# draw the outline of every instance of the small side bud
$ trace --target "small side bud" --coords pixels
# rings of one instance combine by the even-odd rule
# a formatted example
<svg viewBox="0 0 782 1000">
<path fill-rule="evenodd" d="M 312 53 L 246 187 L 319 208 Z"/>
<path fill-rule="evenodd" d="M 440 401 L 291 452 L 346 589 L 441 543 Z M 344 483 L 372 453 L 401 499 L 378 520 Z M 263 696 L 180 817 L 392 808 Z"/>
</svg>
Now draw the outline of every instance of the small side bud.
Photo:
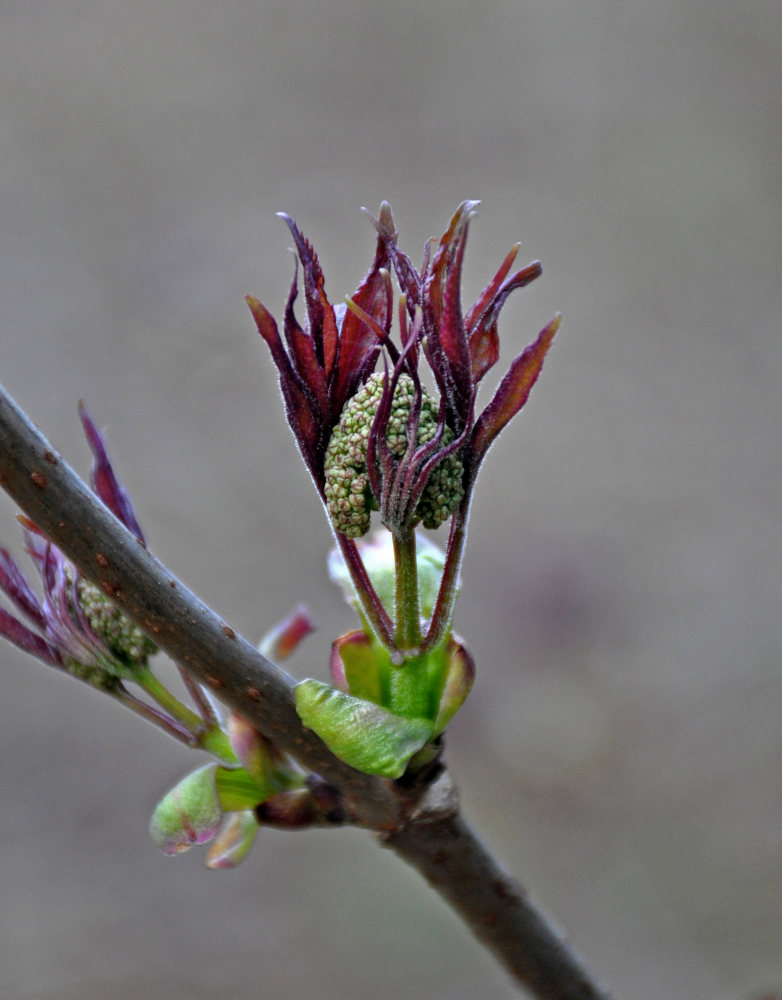
<svg viewBox="0 0 782 1000">
<path fill-rule="evenodd" d="M 245 771 L 254 779 L 263 778 L 269 753 L 269 743 L 244 717 L 235 712 L 230 712 L 228 724 L 228 737 L 233 750 Z"/>
<path fill-rule="evenodd" d="M 216 783 L 217 763 L 210 763 L 186 776 L 159 802 L 152 815 L 149 829 L 153 840 L 166 855 L 180 854 L 195 844 L 203 844 L 213 839 L 221 826 L 222 815 Z"/>
<path fill-rule="evenodd" d="M 261 653 L 271 659 L 279 662 L 290 656 L 305 637 L 315 630 L 315 626 L 306 608 L 300 605 L 285 619 L 268 631 L 259 644 L 258 648 Z"/>
<path fill-rule="evenodd" d="M 258 821 L 262 824 L 290 830 L 301 829 L 311 826 L 319 819 L 321 815 L 313 796 L 308 788 L 301 788 L 279 793 L 256 807 L 255 813 Z"/>
<path fill-rule="evenodd" d="M 473 657 L 462 643 L 455 637 L 451 637 L 445 647 L 446 669 L 444 684 L 433 728 L 435 735 L 441 733 L 465 701 L 473 685 L 475 674 L 475 667 Z"/>
<path fill-rule="evenodd" d="M 259 800 L 267 798 L 290 786 L 292 778 L 290 767 L 286 765 L 284 757 L 276 746 L 259 732 L 241 715 L 234 712 L 229 715 L 228 734 L 231 745 L 245 772 L 251 777 L 257 788 Z M 231 772 L 235 778 L 237 772 Z"/>
<path fill-rule="evenodd" d="M 345 813 L 341 796 L 337 789 L 324 780 L 319 775 L 311 773 L 307 776 L 306 784 L 319 811 L 326 817 L 327 821 L 335 823 L 341 823 L 345 821 Z"/>
<path fill-rule="evenodd" d="M 227 814 L 217 836 L 209 847 L 205 866 L 210 869 L 228 869 L 236 867 L 247 854 L 259 829 L 257 820 L 253 811 L 249 810 Z"/>
</svg>

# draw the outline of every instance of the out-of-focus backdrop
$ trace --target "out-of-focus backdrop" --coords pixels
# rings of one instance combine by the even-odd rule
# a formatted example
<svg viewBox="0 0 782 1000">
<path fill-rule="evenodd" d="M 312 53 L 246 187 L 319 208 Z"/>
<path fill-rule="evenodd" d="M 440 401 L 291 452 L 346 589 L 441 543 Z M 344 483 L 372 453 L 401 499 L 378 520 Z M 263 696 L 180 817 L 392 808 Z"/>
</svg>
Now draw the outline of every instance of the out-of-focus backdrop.
<svg viewBox="0 0 782 1000">
<path fill-rule="evenodd" d="M 73 465 L 87 471 L 75 402 L 86 399 L 136 504 L 154 552 L 241 632 L 252 638 L 303 601 L 320 623 L 291 669 L 325 679 L 330 640 L 353 625 L 324 571 L 330 534 L 283 420 L 273 368 L 242 300 L 252 291 L 279 315 L 293 274 L 289 234 L 274 211 L 292 213 L 319 251 L 333 300 L 353 291 L 372 259 L 373 230 L 358 208 L 391 201 L 404 246 L 415 260 L 465 197 L 483 199 L 467 249 L 465 297 L 471 301 L 518 238 L 524 259 L 543 258 L 544 278 L 511 299 L 501 323 L 504 359 L 514 356 L 558 309 L 565 322 L 526 410 L 493 449 L 479 484 L 457 623 L 478 660 L 477 688 L 449 732 L 448 749 L 468 814 L 619 998 L 749 1000 L 782 985 L 781 401 L 782 9 L 776 0 L 410 2 L 261 0 L 5 1 L 0 12 L 0 377 Z M 510 1000 L 514 988 L 420 879 L 359 832 L 263 833 L 243 867 L 229 874 L 206 872 L 199 850 L 173 861 L 158 855 L 145 830 L 154 802 L 197 758 L 90 691 L 4 646 L 0 650 L 0 992 L 6 1000 L 194 1000 L 201 997 Z M 0 538 L 20 555 L 14 505 L 2 498 Z"/>
</svg>

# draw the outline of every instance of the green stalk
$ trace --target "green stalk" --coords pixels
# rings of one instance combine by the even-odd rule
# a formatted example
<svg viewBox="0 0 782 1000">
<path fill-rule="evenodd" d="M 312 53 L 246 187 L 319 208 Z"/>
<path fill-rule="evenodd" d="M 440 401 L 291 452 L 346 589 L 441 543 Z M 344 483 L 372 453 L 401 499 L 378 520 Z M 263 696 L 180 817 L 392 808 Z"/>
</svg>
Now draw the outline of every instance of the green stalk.
<svg viewBox="0 0 782 1000">
<path fill-rule="evenodd" d="M 226 765 L 234 766 L 240 763 L 230 744 L 228 736 L 219 726 L 215 725 L 207 728 L 203 728 L 196 735 L 196 742 L 198 747 L 206 751 Z"/>
<path fill-rule="evenodd" d="M 395 563 L 395 627 L 394 644 L 404 660 L 391 668 L 390 681 L 390 710 L 408 718 L 428 718 L 429 700 L 427 681 L 427 657 L 419 655 L 422 641 L 415 533 L 411 531 L 408 537 L 393 536 Z"/>
<path fill-rule="evenodd" d="M 420 624 L 420 612 L 415 534 L 412 530 L 408 537 L 401 538 L 393 536 L 396 578 L 396 596 L 394 646 L 403 653 L 409 650 L 412 656 L 417 655 L 422 639 Z"/>
<path fill-rule="evenodd" d="M 175 720 L 188 730 L 192 735 L 194 745 L 207 751 L 224 762 L 231 764 L 239 764 L 238 760 L 230 745 L 229 739 L 217 723 L 208 725 L 196 714 L 180 701 L 147 669 L 135 676 L 134 681 Z"/>
<path fill-rule="evenodd" d="M 401 667 L 391 667 L 390 684 L 390 711 L 406 718 L 430 718 L 430 699 L 428 679 L 428 659 L 425 655 L 406 660 Z"/>
<path fill-rule="evenodd" d="M 458 594 L 458 582 L 467 534 L 471 493 L 471 487 L 467 484 L 465 496 L 452 518 L 445 565 L 436 602 L 423 645 L 423 651 L 427 652 L 438 647 L 449 633 L 455 605 Z"/>
</svg>

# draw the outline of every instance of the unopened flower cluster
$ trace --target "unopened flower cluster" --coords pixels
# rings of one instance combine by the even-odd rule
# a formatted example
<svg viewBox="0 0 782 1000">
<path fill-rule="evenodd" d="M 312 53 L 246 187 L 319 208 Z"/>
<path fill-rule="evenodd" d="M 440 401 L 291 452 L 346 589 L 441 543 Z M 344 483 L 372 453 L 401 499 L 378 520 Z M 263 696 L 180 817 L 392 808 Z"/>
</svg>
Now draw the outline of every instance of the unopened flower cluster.
<svg viewBox="0 0 782 1000">
<path fill-rule="evenodd" d="M 49 541 L 29 519 L 20 516 L 27 550 L 39 575 L 42 597 L 37 595 L 8 551 L 0 548 L 0 588 L 22 616 L 18 619 L 0 606 L 0 633 L 16 645 L 53 666 L 62 668 L 94 686 L 111 692 L 120 691 L 122 679 L 133 679 L 146 670 L 148 658 L 156 651 L 156 645 L 116 607 L 101 590 L 82 576 L 59 549 Z M 114 474 L 102 438 L 82 404 L 79 415 L 94 458 L 91 474 L 93 488 L 98 496 L 143 545 L 144 539 L 130 501 Z"/>
<path fill-rule="evenodd" d="M 376 372 L 346 405 L 332 434 L 325 456 L 325 494 L 327 509 L 336 530 L 347 537 L 359 538 L 370 530 L 370 512 L 380 507 L 372 492 L 367 465 L 367 454 L 369 438 L 383 394 L 385 375 Z M 450 517 L 463 497 L 463 465 L 457 453 L 446 457 L 433 468 L 415 511 L 415 523 L 422 522 L 427 529 L 435 529 Z M 414 382 L 408 375 L 402 374 L 398 380 L 385 430 L 387 444 L 392 456 L 399 460 L 407 451 L 411 411 L 416 401 Z M 438 405 L 426 390 L 422 389 L 415 447 L 426 445 L 438 432 Z M 453 432 L 446 426 L 441 437 L 446 447 L 453 439 Z"/>
</svg>

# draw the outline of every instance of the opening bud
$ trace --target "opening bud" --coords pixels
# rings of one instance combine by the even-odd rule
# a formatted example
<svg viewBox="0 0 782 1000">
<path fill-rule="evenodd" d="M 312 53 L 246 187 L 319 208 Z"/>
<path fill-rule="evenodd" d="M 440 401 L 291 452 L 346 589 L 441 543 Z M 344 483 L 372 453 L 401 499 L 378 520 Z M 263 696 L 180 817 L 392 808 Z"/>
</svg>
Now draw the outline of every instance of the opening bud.
<svg viewBox="0 0 782 1000">
<path fill-rule="evenodd" d="M 168 792 L 155 808 L 150 823 L 150 833 L 155 843 L 166 855 L 180 854 L 195 844 L 203 844 L 213 839 L 219 830 L 222 820 L 222 813 L 216 781 L 217 763 L 210 763 L 189 774 Z"/>
</svg>

